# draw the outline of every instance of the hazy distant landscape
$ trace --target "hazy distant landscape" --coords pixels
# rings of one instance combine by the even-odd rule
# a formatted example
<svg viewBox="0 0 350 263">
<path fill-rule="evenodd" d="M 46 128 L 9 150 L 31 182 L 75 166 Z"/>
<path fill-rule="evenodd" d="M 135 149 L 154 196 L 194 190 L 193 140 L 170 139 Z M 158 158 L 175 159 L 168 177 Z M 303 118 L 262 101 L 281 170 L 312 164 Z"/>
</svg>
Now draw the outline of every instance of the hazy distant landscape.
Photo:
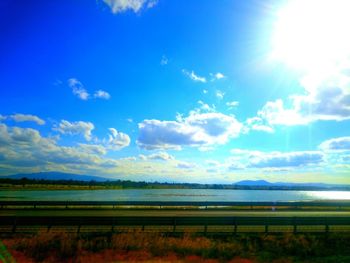
<svg viewBox="0 0 350 263">
<path fill-rule="evenodd" d="M 209 184 L 187 183 L 176 183 L 144 182 L 140 182 L 121 180 L 113 180 L 109 178 L 94 176 L 74 174 L 55 172 L 41 172 L 43 173 L 18 174 L 0 177 L 0 189 L 11 189 L 11 187 L 18 189 L 18 186 L 22 186 L 22 188 L 40 188 L 59 189 L 61 185 L 65 185 L 66 191 L 70 187 L 73 189 L 78 190 L 80 185 L 82 189 L 219 189 L 262 190 L 346 190 L 350 190 L 350 185 L 346 185 L 318 183 L 299 183 L 277 182 L 273 183 L 263 180 L 245 180 L 228 184 Z"/>
</svg>

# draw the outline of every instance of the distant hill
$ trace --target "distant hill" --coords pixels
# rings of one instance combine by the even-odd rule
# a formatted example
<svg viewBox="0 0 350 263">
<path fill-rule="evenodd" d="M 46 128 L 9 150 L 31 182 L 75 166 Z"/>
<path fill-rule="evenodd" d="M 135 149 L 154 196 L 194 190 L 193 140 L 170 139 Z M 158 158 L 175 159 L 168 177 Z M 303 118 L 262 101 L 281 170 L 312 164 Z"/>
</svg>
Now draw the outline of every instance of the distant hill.
<svg viewBox="0 0 350 263">
<path fill-rule="evenodd" d="M 274 184 L 264 180 L 242 180 L 244 181 L 240 181 L 233 184 L 235 185 L 242 186 L 270 186 Z"/>
<path fill-rule="evenodd" d="M 67 180 L 86 181 L 91 181 L 102 182 L 107 181 L 112 179 L 110 179 L 96 176 L 84 175 L 67 173 L 57 172 L 40 172 L 38 173 L 22 174 L 18 174 L 7 176 L 1 178 L 19 179 L 24 178 L 24 177 L 28 179 L 47 180 Z"/>
<path fill-rule="evenodd" d="M 282 190 L 291 189 L 323 189 L 327 190 L 334 189 L 350 189 L 350 185 L 329 184 L 321 183 L 301 183 L 279 182 L 269 182 L 265 180 L 245 180 L 229 184 L 210 184 L 188 183 L 169 183 L 165 182 L 161 183 L 157 182 L 141 182 L 125 181 L 118 179 L 114 179 L 102 177 L 58 172 L 39 172 L 41 173 L 18 174 L 0 177 L 0 179 L 17 179 L 26 178 L 32 180 L 49 180 L 54 181 L 63 180 L 70 181 L 68 180 L 86 182 L 94 181 L 98 184 L 101 183 L 105 184 L 105 182 L 109 181 L 109 185 L 119 185 L 125 188 L 131 187 L 136 188 L 146 188 L 150 187 L 171 188 L 212 189 L 284 189 Z"/>
</svg>

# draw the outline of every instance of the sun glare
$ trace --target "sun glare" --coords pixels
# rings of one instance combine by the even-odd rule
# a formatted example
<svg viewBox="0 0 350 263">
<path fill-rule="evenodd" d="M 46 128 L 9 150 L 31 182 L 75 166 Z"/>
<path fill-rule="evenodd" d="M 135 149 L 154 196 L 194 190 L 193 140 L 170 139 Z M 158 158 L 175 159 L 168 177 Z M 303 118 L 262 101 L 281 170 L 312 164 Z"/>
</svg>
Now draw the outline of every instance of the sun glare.
<svg viewBox="0 0 350 263">
<path fill-rule="evenodd" d="M 346 0 L 291 0 L 278 12 L 272 39 L 272 54 L 273 58 L 283 62 L 289 66 L 300 70 L 311 71 L 334 67 L 343 62 L 350 54 L 350 36 L 349 32 L 350 20 L 349 9 L 350 11 L 350 1 Z"/>
</svg>

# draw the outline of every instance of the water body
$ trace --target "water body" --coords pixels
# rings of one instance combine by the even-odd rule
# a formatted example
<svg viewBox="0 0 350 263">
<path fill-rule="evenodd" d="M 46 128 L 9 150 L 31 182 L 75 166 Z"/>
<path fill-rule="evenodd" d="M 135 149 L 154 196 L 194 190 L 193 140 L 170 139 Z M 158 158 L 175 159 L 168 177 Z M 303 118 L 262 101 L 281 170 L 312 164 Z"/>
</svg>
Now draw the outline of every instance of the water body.
<svg viewBox="0 0 350 263">
<path fill-rule="evenodd" d="M 0 200 L 34 200 L 38 201 L 42 200 L 59 201 L 270 201 L 274 202 L 281 201 L 300 201 L 323 200 L 350 200 L 350 191 L 308 191 L 252 190 L 226 190 L 204 189 L 132 189 L 128 190 L 41 190 L 37 191 L 27 190 L 22 190 L 14 191 L 4 190 L 0 191 Z"/>
</svg>

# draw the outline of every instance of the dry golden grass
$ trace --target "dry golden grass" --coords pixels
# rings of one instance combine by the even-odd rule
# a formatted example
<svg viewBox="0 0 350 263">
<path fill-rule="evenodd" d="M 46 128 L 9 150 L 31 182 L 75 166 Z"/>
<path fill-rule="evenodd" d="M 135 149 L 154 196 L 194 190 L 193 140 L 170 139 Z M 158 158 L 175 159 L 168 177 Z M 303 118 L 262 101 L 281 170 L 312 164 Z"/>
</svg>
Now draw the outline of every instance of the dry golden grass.
<svg viewBox="0 0 350 263">
<path fill-rule="evenodd" d="M 13 255 L 26 260 L 17 262 L 89 262 L 97 263 L 102 262 L 208 262 L 277 262 L 283 263 L 294 262 L 350 262 L 350 234 L 311 235 L 299 234 L 268 235 L 262 234 L 229 236 L 223 237 L 206 237 L 188 233 L 180 236 L 169 236 L 159 233 L 151 233 L 138 231 L 98 236 L 84 236 L 62 232 L 42 232 L 33 236 L 19 237 L 3 240 Z"/>
</svg>

